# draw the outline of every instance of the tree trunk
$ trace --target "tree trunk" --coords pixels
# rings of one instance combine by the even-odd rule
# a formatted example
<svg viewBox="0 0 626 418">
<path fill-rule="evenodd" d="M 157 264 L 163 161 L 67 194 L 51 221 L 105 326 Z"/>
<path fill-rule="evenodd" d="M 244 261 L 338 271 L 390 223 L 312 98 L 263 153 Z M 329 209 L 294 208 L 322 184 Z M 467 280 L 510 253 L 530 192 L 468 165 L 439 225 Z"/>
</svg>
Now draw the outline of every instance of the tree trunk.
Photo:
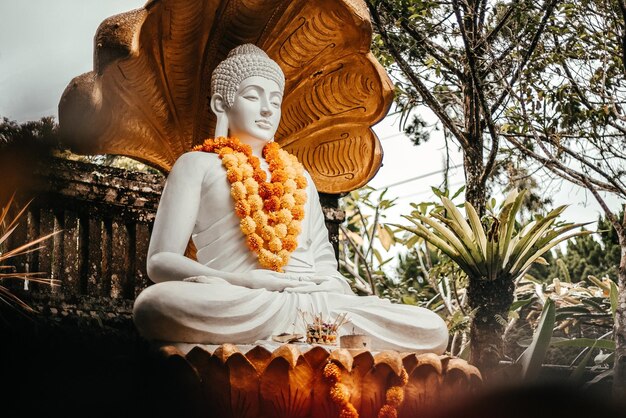
<svg viewBox="0 0 626 418">
<path fill-rule="evenodd" d="M 614 326 L 616 347 L 614 369 L 613 394 L 615 399 L 622 400 L 626 399 L 626 210 L 622 224 L 625 227 L 617 230 L 619 243 L 621 248 L 621 256 L 618 274 L 618 300 Z"/>
<path fill-rule="evenodd" d="M 479 368 L 483 374 L 488 375 L 496 369 L 503 354 L 503 336 L 507 321 L 509 308 L 513 301 L 513 295 L 514 285 L 513 281 L 506 279 L 499 279 L 492 281 L 476 278 L 470 278 L 468 292 L 470 309 L 475 310 L 475 314 L 471 325 L 470 338 L 471 356 L 470 363 Z"/>
</svg>

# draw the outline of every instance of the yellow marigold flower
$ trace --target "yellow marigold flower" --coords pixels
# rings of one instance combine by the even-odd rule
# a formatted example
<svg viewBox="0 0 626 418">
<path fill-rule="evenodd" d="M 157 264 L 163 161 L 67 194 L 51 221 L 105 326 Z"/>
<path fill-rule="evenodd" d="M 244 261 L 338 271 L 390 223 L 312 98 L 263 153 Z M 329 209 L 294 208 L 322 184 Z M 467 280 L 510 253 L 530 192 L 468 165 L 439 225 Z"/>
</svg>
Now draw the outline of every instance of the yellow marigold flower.
<svg viewBox="0 0 626 418">
<path fill-rule="evenodd" d="M 296 185 L 297 183 L 298 188 L 302 189 L 306 188 L 307 184 L 307 181 L 305 177 L 301 175 L 300 175 L 295 178 Z"/>
<path fill-rule="evenodd" d="M 291 235 L 298 236 L 301 231 L 301 222 L 299 221 L 294 221 L 289 224 L 288 225 L 288 234 Z"/>
<path fill-rule="evenodd" d="M 286 193 L 293 193 L 296 191 L 297 187 L 296 182 L 292 179 L 290 178 L 284 182 L 284 188 Z"/>
<path fill-rule="evenodd" d="M 224 166 L 228 169 L 233 168 L 231 167 L 235 166 L 239 165 L 238 160 L 236 155 L 240 154 L 238 153 L 236 154 L 227 154 L 222 157 L 222 162 Z"/>
<path fill-rule="evenodd" d="M 253 175 L 254 171 L 254 170 L 251 165 L 246 163 L 247 164 L 242 164 L 241 163 L 240 168 L 242 171 L 243 176 L 246 180 L 250 178 L 251 179 Z"/>
<path fill-rule="evenodd" d="M 295 199 L 293 195 L 291 194 L 286 194 L 282 196 L 281 201 L 281 207 L 289 209 L 295 206 Z"/>
<path fill-rule="evenodd" d="M 249 216 L 244 217 L 246 218 L 241 219 L 240 223 L 240 227 L 242 231 L 245 235 L 249 235 L 255 232 L 256 228 L 256 224 L 253 219 Z"/>
<path fill-rule="evenodd" d="M 392 406 L 397 407 L 403 402 L 404 398 L 404 389 L 399 386 L 392 386 L 387 390 L 386 395 L 386 403 Z"/>
<path fill-rule="evenodd" d="M 267 225 L 268 220 L 268 216 L 262 211 L 260 210 L 255 211 L 252 216 L 258 228 L 262 228 L 263 226 Z"/>
<path fill-rule="evenodd" d="M 248 156 L 243 153 L 239 152 L 240 153 L 236 153 L 235 155 L 240 165 L 243 164 L 247 164 L 248 160 Z"/>
<path fill-rule="evenodd" d="M 277 238 L 275 233 L 274 232 L 274 228 L 268 225 L 265 225 L 261 227 L 261 228 L 260 234 L 264 241 L 269 241 L 275 239 L 273 238 Z"/>
<path fill-rule="evenodd" d="M 277 237 L 275 237 L 269 241 L 268 246 L 269 250 L 275 253 L 277 253 L 282 250 L 282 244 L 281 240 Z"/>
<path fill-rule="evenodd" d="M 253 212 L 260 211 L 263 207 L 263 201 L 261 197 L 259 195 L 255 194 L 250 194 L 247 199 L 250 205 L 252 213 Z"/>
<path fill-rule="evenodd" d="M 253 195 L 259 194 L 258 193 L 258 189 L 259 185 L 258 184 L 253 178 L 248 178 L 252 176 L 252 174 L 249 175 L 244 181 L 243 183 L 246 189 L 248 194 Z"/>
<path fill-rule="evenodd" d="M 282 223 L 277 223 L 274 228 L 276 233 L 277 237 L 282 239 L 283 238 L 287 235 L 288 230 L 286 225 Z"/>
<path fill-rule="evenodd" d="M 278 257 L 280 257 L 283 266 L 284 266 L 288 264 L 290 257 L 290 252 L 284 249 L 278 252 Z"/>
<path fill-rule="evenodd" d="M 235 201 L 241 200 L 245 198 L 247 193 L 246 189 L 243 183 L 239 181 L 238 181 L 231 184 L 231 195 Z"/>
<path fill-rule="evenodd" d="M 293 195 L 295 200 L 295 204 L 302 205 L 306 204 L 307 199 L 307 195 L 306 190 L 302 189 L 297 189 L 299 190 L 294 191 Z"/>
<path fill-rule="evenodd" d="M 278 213 L 278 221 L 281 223 L 288 225 L 292 222 L 293 216 L 291 212 L 287 209 L 281 209 Z"/>
<path fill-rule="evenodd" d="M 397 418 L 398 414 L 397 415 L 397 410 L 393 407 L 389 405 L 383 405 L 383 406 L 380 410 L 378 416 L 378 418 Z"/>
<path fill-rule="evenodd" d="M 222 158 L 226 155 L 231 154 L 235 151 L 231 148 L 229 147 L 222 147 L 218 152 L 219 157 Z"/>
</svg>

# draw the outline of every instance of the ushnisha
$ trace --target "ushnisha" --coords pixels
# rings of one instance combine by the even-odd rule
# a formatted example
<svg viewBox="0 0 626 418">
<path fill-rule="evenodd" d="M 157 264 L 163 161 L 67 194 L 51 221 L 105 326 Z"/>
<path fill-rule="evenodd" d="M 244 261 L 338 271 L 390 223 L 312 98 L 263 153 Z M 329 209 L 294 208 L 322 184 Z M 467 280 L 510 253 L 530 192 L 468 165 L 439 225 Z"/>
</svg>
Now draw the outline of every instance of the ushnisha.
<svg viewBox="0 0 626 418">
<path fill-rule="evenodd" d="M 159 205 L 148 252 L 148 276 L 156 283 L 139 294 L 134 307 L 134 321 L 141 334 L 146 338 L 160 342 L 210 344 L 251 344 L 286 331 L 305 334 L 304 325 L 297 321 L 299 311 L 314 312 L 332 320 L 346 313 L 350 319 L 349 331 L 371 336 L 373 350 L 389 350 L 442 353 L 447 346 L 448 334 L 444 321 L 431 311 L 413 306 L 394 304 L 374 296 L 362 297 L 355 295 L 337 269 L 337 264 L 326 230 L 317 192 L 311 178 L 296 159 L 272 141 L 280 120 L 285 81 L 281 68 L 256 46 L 247 44 L 233 49 L 214 71 L 211 86 L 211 107 L 217 118 L 215 138 L 179 157 L 168 177 Z M 197 261 L 184 257 L 185 249 L 191 236 L 197 250 Z"/>
</svg>

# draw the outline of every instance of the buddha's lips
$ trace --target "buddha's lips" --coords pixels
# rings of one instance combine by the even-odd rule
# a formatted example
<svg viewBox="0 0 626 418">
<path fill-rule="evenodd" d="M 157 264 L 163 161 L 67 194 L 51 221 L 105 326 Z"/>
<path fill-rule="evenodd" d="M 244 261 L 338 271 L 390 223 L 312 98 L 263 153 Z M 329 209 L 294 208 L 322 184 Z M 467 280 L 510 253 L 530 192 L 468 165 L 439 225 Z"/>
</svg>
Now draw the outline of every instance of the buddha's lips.
<svg viewBox="0 0 626 418">
<path fill-rule="evenodd" d="M 255 121 L 255 123 L 260 127 L 266 129 L 270 129 L 272 128 L 272 124 L 267 120 L 263 119 L 260 119 Z"/>
</svg>

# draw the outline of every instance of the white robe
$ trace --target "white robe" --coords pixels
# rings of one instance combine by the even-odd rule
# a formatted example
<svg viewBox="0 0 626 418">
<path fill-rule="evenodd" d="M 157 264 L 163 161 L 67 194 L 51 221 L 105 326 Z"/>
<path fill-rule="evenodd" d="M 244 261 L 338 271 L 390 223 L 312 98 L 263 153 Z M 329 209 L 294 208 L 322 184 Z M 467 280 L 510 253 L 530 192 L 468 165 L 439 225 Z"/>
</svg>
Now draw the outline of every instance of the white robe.
<svg viewBox="0 0 626 418">
<path fill-rule="evenodd" d="M 134 321 L 141 335 L 148 339 L 162 342 L 212 344 L 250 344 L 284 332 L 305 334 L 304 325 L 299 314 L 299 310 L 321 315 L 332 320 L 345 311 L 350 322 L 340 330 L 339 335 L 354 333 L 371 335 L 373 350 L 390 350 L 443 353 L 447 345 L 448 333 L 444 321 L 436 314 L 426 309 L 408 305 L 394 304 L 374 296 L 363 297 L 353 294 L 346 280 L 337 270 L 337 264 L 324 222 L 317 192 L 308 174 L 308 199 L 298 245 L 284 271 L 302 276 L 319 276 L 330 277 L 339 283 L 344 292 L 324 292 L 302 293 L 280 292 L 236 286 L 217 278 L 213 283 L 199 283 L 183 281 L 168 281 L 155 284 L 145 289 L 137 298 L 134 308 Z M 256 256 L 247 248 L 230 195 L 230 185 L 223 174 L 204 179 L 200 207 L 209 208 L 198 215 L 199 221 L 192 237 L 197 250 L 197 258 L 200 263 L 219 271 L 244 272 L 259 268 Z M 222 165 L 216 155 L 214 165 Z"/>
</svg>

